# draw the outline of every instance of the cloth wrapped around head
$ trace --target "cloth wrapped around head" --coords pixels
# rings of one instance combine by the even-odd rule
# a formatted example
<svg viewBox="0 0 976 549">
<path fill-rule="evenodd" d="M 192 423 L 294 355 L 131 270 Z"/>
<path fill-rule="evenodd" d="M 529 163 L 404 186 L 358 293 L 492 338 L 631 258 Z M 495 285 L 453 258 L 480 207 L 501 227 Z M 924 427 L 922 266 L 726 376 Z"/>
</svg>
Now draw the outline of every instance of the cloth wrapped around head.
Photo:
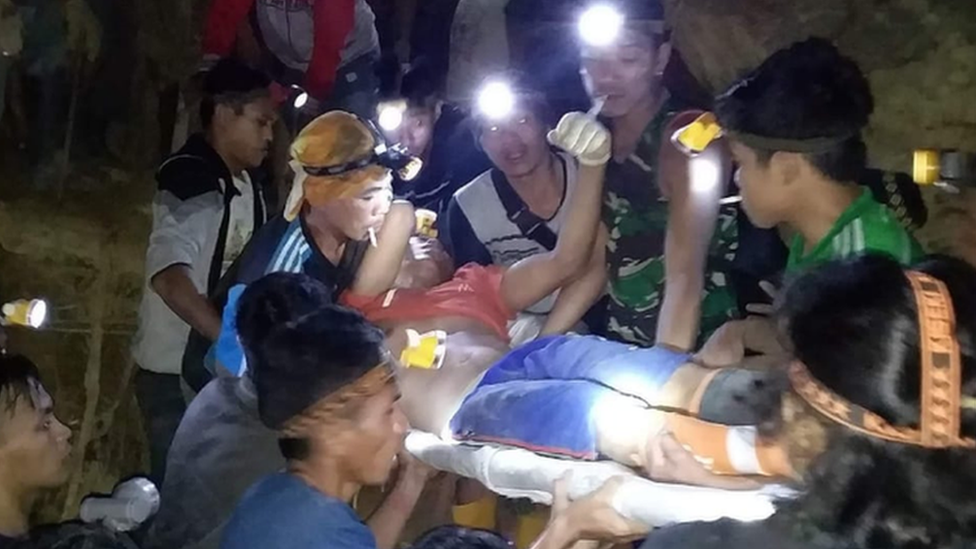
<svg viewBox="0 0 976 549">
<path fill-rule="evenodd" d="M 369 183 L 388 176 L 390 169 L 374 161 L 375 151 L 379 143 L 375 133 L 360 119 L 354 115 L 343 111 L 330 111 L 316 118 L 303 129 L 293 143 L 290 150 L 292 168 L 295 176 L 284 212 L 285 218 L 290 221 L 295 219 L 306 201 L 314 207 L 319 207 L 332 201 L 357 195 Z M 335 171 L 339 173 L 331 174 L 326 171 Z"/>
<path fill-rule="evenodd" d="M 399 145 L 389 146 L 371 123 L 345 111 L 331 111 L 316 118 L 302 130 L 291 146 L 291 166 L 295 174 L 292 189 L 287 200 L 284 215 L 289 222 L 295 219 L 306 201 L 314 207 L 319 207 L 336 200 L 357 196 L 370 184 L 390 176 L 391 169 L 395 171 L 402 180 L 408 181 L 419 173 L 423 163 L 418 159 L 407 155 Z"/>
</svg>

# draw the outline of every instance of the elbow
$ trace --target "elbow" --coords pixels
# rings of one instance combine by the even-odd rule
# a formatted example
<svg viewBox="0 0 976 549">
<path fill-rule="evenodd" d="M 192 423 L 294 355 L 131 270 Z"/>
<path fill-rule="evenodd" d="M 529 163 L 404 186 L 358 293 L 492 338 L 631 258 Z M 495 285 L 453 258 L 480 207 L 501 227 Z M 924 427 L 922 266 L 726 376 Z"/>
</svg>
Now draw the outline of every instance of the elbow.
<svg viewBox="0 0 976 549">
<path fill-rule="evenodd" d="M 554 253 L 554 267 L 559 273 L 563 273 L 567 280 L 576 276 L 588 266 L 590 262 L 589 254 L 582 253 L 574 251 L 573 253 L 567 254 Z"/>
<path fill-rule="evenodd" d="M 164 270 L 151 277 L 150 282 L 150 287 L 155 293 L 161 297 L 163 297 L 168 294 L 169 286 L 166 270 Z"/>
<path fill-rule="evenodd" d="M 165 301 L 169 302 L 171 297 L 179 286 L 178 277 L 184 277 L 189 279 L 185 271 L 187 267 L 181 264 L 176 264 L 165 268 L 151 277 L 149 283 L 151 289 Z"/>
</svg>

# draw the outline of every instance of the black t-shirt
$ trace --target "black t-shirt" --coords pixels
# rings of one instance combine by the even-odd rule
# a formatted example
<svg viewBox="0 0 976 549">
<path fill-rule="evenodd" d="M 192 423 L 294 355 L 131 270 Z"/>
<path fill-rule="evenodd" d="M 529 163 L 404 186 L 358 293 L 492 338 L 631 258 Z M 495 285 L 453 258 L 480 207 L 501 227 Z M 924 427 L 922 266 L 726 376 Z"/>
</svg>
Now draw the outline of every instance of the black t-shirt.
<svg viewBox="0 0 976 549">
<path fill-rule="evenodd" d="M 0 549 L 13 549 L 17 544 L 18 539 L 8 537 L 0 534 Z"/>
</svg>

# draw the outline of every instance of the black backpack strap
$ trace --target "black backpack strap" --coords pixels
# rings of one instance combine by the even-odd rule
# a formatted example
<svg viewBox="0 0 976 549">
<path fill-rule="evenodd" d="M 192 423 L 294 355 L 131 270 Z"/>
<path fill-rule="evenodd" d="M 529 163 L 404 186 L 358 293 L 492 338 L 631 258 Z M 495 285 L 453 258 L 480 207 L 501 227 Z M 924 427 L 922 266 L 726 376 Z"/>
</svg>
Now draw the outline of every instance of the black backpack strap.
<svg viewBox="0 0 976 549">
<path fill-rule="evenodd" d="M 223 258 L 226 247 L 231 215 L 232 202 L 234 197 L 240 194 L 232 180 L 224 181 L 224 187 L 222 193 L 224 210 L 218 233 L 218 236 L 208 276 L 207 293 L 208 296 L 212 295 L 221 277 Z M 255 200 L 259 200 L 259 197 L 255 196 Z"/>
<path fill-rule="evenodd" d="M 490 173 L 495 190 L 506 212 L 507 218 L 518 227 L 521 233 L 528 238 L 538 243 L 550 251 L 556 247 L 557 235 L 547 226 L 545 222 L 527 208 L 500 170 L 493 168 Z"/>
</svg>

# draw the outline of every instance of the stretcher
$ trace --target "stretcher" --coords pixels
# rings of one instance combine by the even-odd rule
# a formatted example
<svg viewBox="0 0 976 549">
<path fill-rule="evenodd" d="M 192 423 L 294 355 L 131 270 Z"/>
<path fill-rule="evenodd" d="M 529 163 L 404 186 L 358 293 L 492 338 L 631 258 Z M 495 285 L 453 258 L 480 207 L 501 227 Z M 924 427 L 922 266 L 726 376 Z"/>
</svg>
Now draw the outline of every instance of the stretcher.
<svg viewBox="0 0 976 549">
<path fill-rule="evenodd" d="M 527 498 L 539 504 L 552 504 L 552 484 L 568 471 L 573 471 L 568 490 L 571 499 L 583 497 L 597 489 L 607 480 L 616 476 L 625 476 L 626 480 L 615 498 L 614 507 L 624 517 L 655 527 L 684 522 L 709 521 L 727 518 L 744 521 L 762 520 L 772 515 L 776 501 L 793 497 L 796 492 L 782 485 L 769 485 L 759 490 L 735 491 L 655 482 L 639 476 L 630 469 L 609 461 L 579 461 L 547 457 L 522 449 L 493 445 L 471 445 L 448 441 L 429 433 L 413 431 L 406 438 L 406 448 L 414 456 L 435 469 L 478 480 L 494 493 L 511 498 Z"/>
</svg>

